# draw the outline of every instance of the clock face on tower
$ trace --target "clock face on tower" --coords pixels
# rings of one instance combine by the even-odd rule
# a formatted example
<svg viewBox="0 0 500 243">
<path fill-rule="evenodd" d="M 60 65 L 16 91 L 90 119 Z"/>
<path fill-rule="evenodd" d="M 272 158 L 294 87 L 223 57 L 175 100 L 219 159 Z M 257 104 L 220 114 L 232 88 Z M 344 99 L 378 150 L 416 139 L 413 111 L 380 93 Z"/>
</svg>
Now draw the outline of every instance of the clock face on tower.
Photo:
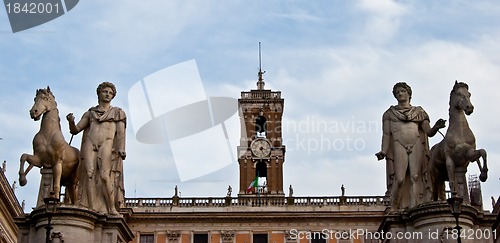
<svg viewBox="0 0 500 243">
<path fill-rule="evenodd" d="M 250 145 L 251 150 L 254 155 L 259 158 L 263 158 L 269 156 L 269 155 L 271 151 L 271 144 L 265 139 L 257 139 L 253 141 L 252 142 Z"/>
</svg>

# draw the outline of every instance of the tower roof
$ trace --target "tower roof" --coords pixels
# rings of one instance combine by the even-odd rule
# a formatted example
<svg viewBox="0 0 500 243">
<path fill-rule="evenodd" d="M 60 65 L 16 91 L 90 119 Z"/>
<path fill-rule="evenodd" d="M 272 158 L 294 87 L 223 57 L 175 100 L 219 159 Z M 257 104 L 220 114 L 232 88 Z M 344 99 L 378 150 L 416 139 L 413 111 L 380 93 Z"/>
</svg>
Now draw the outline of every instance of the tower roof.
<svg viewBox="0 0 500 243">
<path fill-rule="evenodd" d="M 257 86 L 257 90 L 264 90 L 265 82 L 263 80 L 263 74 L 266 72 L 264 71 L 263 73 L 261 66 L 262 66 L 261 63 L 261 42 L 259 42 L 259 68 L 258 77 Z"/>
</svg>

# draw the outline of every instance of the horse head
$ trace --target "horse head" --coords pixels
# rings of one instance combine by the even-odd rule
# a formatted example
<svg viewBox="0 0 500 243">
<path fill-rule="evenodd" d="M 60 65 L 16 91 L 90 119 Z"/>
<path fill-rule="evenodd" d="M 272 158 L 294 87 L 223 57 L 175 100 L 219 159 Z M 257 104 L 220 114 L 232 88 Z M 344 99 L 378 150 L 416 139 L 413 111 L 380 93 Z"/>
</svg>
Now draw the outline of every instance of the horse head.
<svg viewBox="0 0 500 243">
<path fill-rule="evenodd" d="M 450 108 L 452 107 L 458 110 L 462 110 L 464 111 L 466 115 L 469 115 L 473 112 L 474 108 L 470 100 L 471 95 L 468 89 L 468 85 L 467 84 L 463 82 L 459 82 L 455 81 L 455 83 L 450 95 Z"/>
<path fill-rule="evenodd" d="M 36 121 L 40 119 L 43 114 L 57 107 L 57 105 L 55 101 L 55 98 L 51 91 L 49 86 L 48 85 L 46 89 L 37 89 L 35 98 L 34 99 L 34 104 L 30 111 L 30 117 Z"/>
</svg>

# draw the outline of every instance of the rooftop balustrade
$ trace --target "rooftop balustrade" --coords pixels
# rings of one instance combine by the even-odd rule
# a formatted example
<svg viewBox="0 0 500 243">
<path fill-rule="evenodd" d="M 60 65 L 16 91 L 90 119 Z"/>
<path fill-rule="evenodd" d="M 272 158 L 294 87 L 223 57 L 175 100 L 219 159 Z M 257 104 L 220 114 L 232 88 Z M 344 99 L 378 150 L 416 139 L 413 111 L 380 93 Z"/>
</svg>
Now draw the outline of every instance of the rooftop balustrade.
<svg viewBox="0 0 500 243">
<path fill-rule="evenodd" d="M 214 207 L 252 207 L 275 206 L 281 207 L 288 206 L 302 207 L 303 206 L 334 206 L 347 205 L 351 206 L 362 205 L 366 206 L 373 205 L 388 206 L 389 203 L 384 196 L 336 196 L 314 197 L 290 197 L 268 196 L 263 196 L 259 197 L 228 197 L 184 198 L 177 197 L 169 198 L 125 198 L 125 207 L 131 208 L 136 207 L 203 207 L 207 208 Z"/>
</svg>

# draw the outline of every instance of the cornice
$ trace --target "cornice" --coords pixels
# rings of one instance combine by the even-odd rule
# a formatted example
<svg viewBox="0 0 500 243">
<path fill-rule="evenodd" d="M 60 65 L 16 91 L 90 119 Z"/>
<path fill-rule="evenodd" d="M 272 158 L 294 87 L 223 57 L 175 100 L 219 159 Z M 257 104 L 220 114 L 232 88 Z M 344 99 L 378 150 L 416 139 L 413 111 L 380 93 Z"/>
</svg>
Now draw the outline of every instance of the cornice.
<svg viewBox="0 0 500 243">
<path fill-rule="evenodd" d="M 382 221 L 384 214 L 384 210 L 377 210 L 375 211 L 303 211 L 297 212 L 285 211 L 281 212 L 265 211 L 231 212 L 233 211 L 223 212 L 205 212 L 201 211 L 197 212 L 138 212 L 131 214 L 128 220 L 132 222 L 137 221 L 146 221 L 150 222 L 156 220 L 164 223 L 169 221 L 181 223 L 182 222 L 190 222 L 194 221 L 199 222 L 246 222 L 250 221 L 269 222 L 292 222 L 300 220 L 327 221 L 334 221 L 338 220 L 349 221 L 349 220 L 358 221 L 362 218 L 366 221 Z"/>
<path fill-rule="evenodd" d="M 3 171 L 0 170 L 0 201 L 6 206 L 8 210 L 10 215 L 14 218 L 20 216 L 24 214 L 22 208 L 19 203 L 16 196 L 9 183 Z"/>
</svg>

